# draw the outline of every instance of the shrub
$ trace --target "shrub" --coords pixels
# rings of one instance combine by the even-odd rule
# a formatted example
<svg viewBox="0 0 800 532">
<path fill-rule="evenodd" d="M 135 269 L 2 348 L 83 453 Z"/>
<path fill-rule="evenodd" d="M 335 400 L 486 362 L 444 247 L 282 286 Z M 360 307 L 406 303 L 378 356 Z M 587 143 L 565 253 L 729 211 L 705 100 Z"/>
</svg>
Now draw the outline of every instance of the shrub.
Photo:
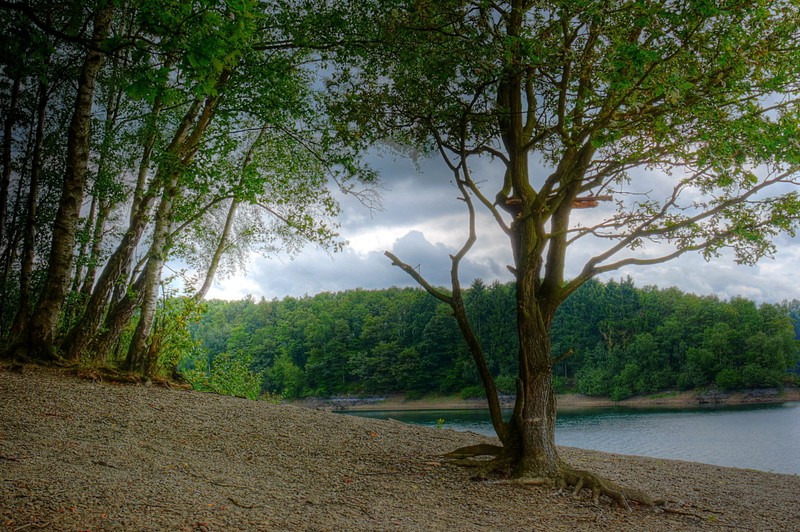
<svg viewBox="0 0 800 532">
<path fill-rule="evenodd" d="M 620 401 L 628 398 L 634 395 L 633 391 L 628 385 L 624 384 L 616 384 L 612 389 L 610 395 L 610 399 L 613 401 Z"/>
<path fill-rule="evenodd" d="M 743 387 L 742 386 L 742 379 L 738 370 L 731 368 L 726 368 L 717 373 L 715 380 L 718 387 L 722 390 L 729 390 Z"/>
<path fill-rule="evenodd" d="M 495 379 L 495 383 L 500 393 L 507 394 L 516 394 L 516 377 L 509 375 L 500 375 Z"/>
<path fill-rule="evenodd" d="M 192 369 L 187 369 L 183 373 L 194 389 L 201 391 L 209 391 L 224 395 L 231 395 L 256 400 L 261 397 L 261 375 L 254 373 L 250 370 L 251 358 L 244 355 L 236 356 L 226 352 L 218 355 L 211 360 L 205 353 L 198 353 L 191 361 L 191 365 L 186 365 Z"/>
<path fill-rule="evenodd" d="M 485 388 L 481 385 L 471 385 L 473 386 L 468 386 L 462 389 L 460 393 L 461 398 L 463 399 L 486 398 Z"/>
<path fill-rule="evenodd" d="M 742 386 L 748 388 L 755 388 L 776 387 L 780 386 L 783 375 L 779 372 L 767 369 L 757 364 L 747 364 L 742 370 Z"/>
<path fill-rule="evenodd" d="M 411 390 L 406 393 L 406 399 L 411 400 L 418 400 L 423 398 L 425 394 L 421 391 L 415 390 Z"/>
<path fill-rule="evenodd" d="M 601 368 L 587 368 L 581 370 L 577 377 L 577 388 L 580 393 L 593 396 L 599 396 L 608 395 L 610 392 L 611 374 L 605 369 Z"/>
</svg>

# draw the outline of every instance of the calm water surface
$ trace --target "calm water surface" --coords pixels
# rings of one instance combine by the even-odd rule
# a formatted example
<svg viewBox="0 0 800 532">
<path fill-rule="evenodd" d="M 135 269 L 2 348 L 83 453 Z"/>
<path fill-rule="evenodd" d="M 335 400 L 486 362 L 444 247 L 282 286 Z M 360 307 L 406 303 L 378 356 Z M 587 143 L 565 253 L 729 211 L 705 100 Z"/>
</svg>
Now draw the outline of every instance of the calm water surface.
<svg viewBox="0 0 800 532">
<path fill-rule="evenodd" d="M 556 444 L 616 453 L 693 461 L 732 467 L 747 468 L 791 474 L 800 474 L 800 402 L 738 407 L 715 407 L 684 409 L 626 409 L 617 407 L 584 409 L 558 413 L 556 436 Z M 445 420 L 444 428 L 494 435 L 487 410 L 438 410 L 434 411 L 411 411 L 346 412 L 355 415 L 384 419 L 391 418 L 408 423 L 435 426 L 440 418 Z"/>
</svg>

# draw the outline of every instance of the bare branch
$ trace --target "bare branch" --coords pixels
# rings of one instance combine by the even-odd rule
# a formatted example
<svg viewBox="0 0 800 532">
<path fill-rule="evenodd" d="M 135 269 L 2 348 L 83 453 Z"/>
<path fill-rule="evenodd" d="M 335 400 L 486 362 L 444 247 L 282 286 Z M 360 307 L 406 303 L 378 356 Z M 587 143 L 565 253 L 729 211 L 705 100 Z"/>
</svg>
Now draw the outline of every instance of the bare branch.
<svg viewBox="0 0 800 532">
<path fill-rule="evenodd" d="M 452 296 L 434 287 L 415 269 L 408 264 L 402 261 L 395 255 L 389 251 L 385 251 L 384 255 L 392 261 L 392 265 L 397 266 L 400 268 L 410 276 L 423 288 L 431 295 L 437 299 L 449 305 L 452 304 Z"/>
</svg>

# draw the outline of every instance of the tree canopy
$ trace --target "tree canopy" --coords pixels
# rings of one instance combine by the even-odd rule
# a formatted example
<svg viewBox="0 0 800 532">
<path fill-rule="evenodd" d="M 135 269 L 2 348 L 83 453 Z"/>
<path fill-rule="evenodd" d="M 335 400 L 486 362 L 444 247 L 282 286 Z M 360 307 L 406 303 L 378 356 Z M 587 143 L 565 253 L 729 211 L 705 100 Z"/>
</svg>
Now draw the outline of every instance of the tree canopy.
<svg viewBox="0 0 800 532">
<path fill-rule="evenodd" d="M 307 241 L 335 251 L 343 244 L 337 230 L 338 207 L 330 188 L 373 180 L 374 174 L 359 162 L 360 145 L 337 136 L 319 102 L 316 70 L 321 67 L 309 44 L 293 33 L 293 25 L 305 15 L 290 5 L 245 1 L 150 2 L 134 1 L 67 3 L 45 1 L 0 3 L 2 34 L 3 158 L 3 178 L 0 184 L 0 290 L 3 300 L 0 327 L 6 354 L 41 360 L 60 359 L 118 363 L 128 369 L 149 374 L 161 370 L 153 328 L 169 261 L 191 266 L 195 279 L 186 279 L 201 300 L 216 274 L 238 269 L 252 251 L 296 250 Z"/>
</svg>

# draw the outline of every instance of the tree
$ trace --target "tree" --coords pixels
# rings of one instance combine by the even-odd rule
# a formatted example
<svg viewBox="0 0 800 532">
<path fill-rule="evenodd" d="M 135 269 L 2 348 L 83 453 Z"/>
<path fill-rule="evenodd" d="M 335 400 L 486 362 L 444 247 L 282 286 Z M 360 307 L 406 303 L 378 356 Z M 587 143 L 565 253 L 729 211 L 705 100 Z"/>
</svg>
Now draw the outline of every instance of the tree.
<svg viewBox="0 0 800 532">
<path fill-rule="evenodd" d="M 151 2 L 133 0 L 129 2 L 0 2 L 5 32 L 0 47 L 25 62 L 0 61 L 4 119 L 0 195 L 0 294 L 9 304 L 0 309 L 0 356 L 51 359 L 110 361 L 109 352 L 127 351 L 124 368 L 149 374 L 156 367 L 158 338 L 152 331 L 167 261 L 179 260 L 197 270 L 195 299 L 202 299 L 217 273 L 238 266 L 231 255 L 246 256 L 255 249 L 264 253 L 287 249 L 292 254 L 308 241 L 334 251 L 343 247 L 336 230 L 339 205 L 330 189 L 337 185 L 368 200 L 373 198 L 363 185 L 374 176 L 359 160 L 361 141 L 339 137 L 318 104 L 314 70 L 319 68 L 319 56 L 312 56 L 309 43 L 292 35 L 294 22 L 310 16 L 300 4 L 208 0 Z M 26 42 L 17 37 L 30 33 L 35 37 Z M 133 335 L 122 337 L 132 324 Z"/>
<path fill-rule="evenodd" d="M 55 357 L 53 345 L 60 314 L 66 298 L 75 241 L 89 162 L 90 150 L 90 119 L 95 89 L 95 83 L 106 54 L 101 48 L 101 44 L 107 38 L 114 11 L 112 3 L 102 3 L 89 17 L 92 21 L 92 32 L 80 71 L 75 99 L 67 136 L 67 150 L 61 195 L 53 227 L 50 251 L 44 287 L 26 327 L 21 333 L 31 357 L 48 360 Z"/>
<path fill-rule="evenodd" d="M 431 286 L 417 271 L 387 251 L 387 256 L 436 298 L 450 305 L 471 352 L 487 392 L 493 425 L 503 446 L 460 449 L 453 456 L 494 455 L 487 468 L 509 472 L 516 482 L 570 485 L 612 497 L 625 507 L 629 498 L 652 504 L 647 495 L 620 487 L 589 472 L 576 470 L 562 461 L 555 445 L 555 404 L 551 373 L 571 352 L 551 353 L 549 333 L 557 309 L 573 292 L 595 276 L 627 266 L 658 264 L 692 251 L 712 260 L 731 248 L 738 262 L 751 263 L 775 251 L 772 238 L 780 233 L 794 234 L 800 212 L 796 188 L 800 164 L 798 86 L 800 63 L 800 6 L 792 1 L 705 2 L 567 1 L 528 2 L 521 0 L 486 2 L 476 0 L 433 3 L 414 0 L 384 11 L 379 26 L 382 46 L 347 48 L 328 84 L 332 107 L 352 133 L 437 153 L 447 166 L 469 214 L 468 237 L 452 257 L 451 288 L 445 291 Z M 507 236 L 513 256 L 519 348 L 516 404 L 509 419 L 503 418 L 494 381 L 465 310 L 458 272 L 460 262 L 477 239 L 477 208 L 484 208 Z M 604 247 L 567 276 L 568 264 L 596 245 Z M 488 159 L 503 172 L 472 175 L 481 160 Z"/>
</svg>

